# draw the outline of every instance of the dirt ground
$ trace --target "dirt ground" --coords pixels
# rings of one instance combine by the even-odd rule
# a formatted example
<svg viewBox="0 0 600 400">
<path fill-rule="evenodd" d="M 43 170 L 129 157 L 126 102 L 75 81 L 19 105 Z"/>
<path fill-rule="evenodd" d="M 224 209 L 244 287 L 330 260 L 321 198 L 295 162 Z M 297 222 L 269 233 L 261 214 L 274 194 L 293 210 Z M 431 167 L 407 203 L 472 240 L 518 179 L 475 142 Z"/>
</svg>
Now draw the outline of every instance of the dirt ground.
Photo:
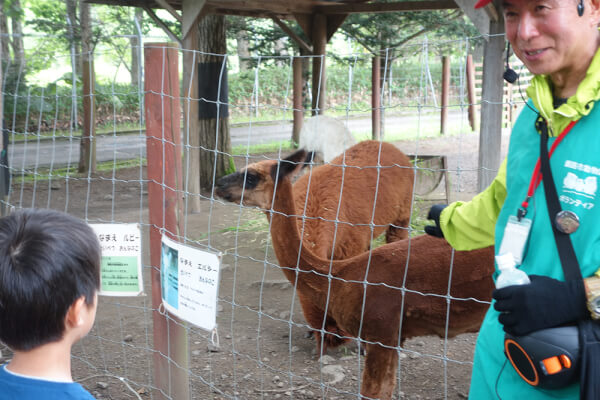
<svg viewBox="0 0 600 400">
<path fill-rule="evenodd" d="M 187 361 L 180 365 L 173 354 L 156 353 L 153 347 L 150 265 L 147 241 L 144 262 L 146 296 L 134 298 L 101 297 L 96 323 L 91 334 L 74 347 L 73 366 L 74 378 L 85 386 L 97 399 L 122 399 L 177 398 L 174 391 L 181 390 L 173 374 L 168 387 L 161 393 L 153 382 L 153 358 L 168 358 L 175 370 L 182 369 L 189 378 L 190 399 L 356 399 L 364 359 L 354 342 L 343 348 L 330 350 L 327 355 L 319 359 L 315 354 L 314 340 L 307 337 L 307 327 L 293 287 L 281 273 L 271 247 L 265 216 L 258 211 L 202 198 L 202 212 L 186 217 L 185 237 L 201 246 L 206 245 L 223 253 L 218 310 L 218 346 L 212 343 L 211 334 L 184 323 L 187 334 Z M 146 204 L 148 187 L 141 168 L 129 168 L 85 179 L 53 179 L 13 186 L 10 203 L 18 207 L 49 207 L 63 210 L 93 222 L 140 222 L 146 239 L 148 230 Z M 400 353 L 399 379 L 394 397 L 398 399 L 462 399 L 467 398 L 476 333 L 469 333 L 445 340 L 431 335 L 407 340 Z M 447 156 L 451 187 L 450 200 L 471 197 L 475 189 L 477 156 L 477 135 L 395 143 L 408 154 L 443 154 Z M 444 201 L 443 184 L 427 198 L 419 200 L 424 213 L 431 202 Z M 2 363 L 10 358 L 10 350 L 0 346 Z M 235 163 L 240 167 L 246 161 L 240 157 Z"/>
</svg>

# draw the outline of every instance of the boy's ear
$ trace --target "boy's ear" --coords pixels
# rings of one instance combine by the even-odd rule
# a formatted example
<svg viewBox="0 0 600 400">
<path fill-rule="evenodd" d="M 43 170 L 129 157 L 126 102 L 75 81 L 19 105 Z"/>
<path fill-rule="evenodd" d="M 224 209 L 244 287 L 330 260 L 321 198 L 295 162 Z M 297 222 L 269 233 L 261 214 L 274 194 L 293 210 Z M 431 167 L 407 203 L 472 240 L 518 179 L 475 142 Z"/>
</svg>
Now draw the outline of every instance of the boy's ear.
<svg viewBox="0 0 600 400">
<path fill-rule="evenodd" d="M 87 306 L 85 299 L 85 296 L 82 296 L 75 300 L 75 301 L 69 308 L 66 315 L 65 323 L 67 328 L 71 327 L 72 328 L 80 326 L 84 323 L 83 312 Z"/>
</svg>

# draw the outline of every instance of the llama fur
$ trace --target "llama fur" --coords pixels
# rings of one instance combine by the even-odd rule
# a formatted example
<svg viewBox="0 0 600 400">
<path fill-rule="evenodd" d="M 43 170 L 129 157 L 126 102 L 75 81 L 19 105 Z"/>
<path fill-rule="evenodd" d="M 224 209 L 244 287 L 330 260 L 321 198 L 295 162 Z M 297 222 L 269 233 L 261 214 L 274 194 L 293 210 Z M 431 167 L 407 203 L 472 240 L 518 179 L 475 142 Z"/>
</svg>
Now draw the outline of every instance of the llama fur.
<svg viewBox="0 0 600 400">
<path fill-rule="evenodd" d="M 271 170 L 277 183 L 271 219 L 271 236 L 283 238 L 273 245 L 297 251 L 293 262 L 281 266 L 296 270 L 298 277 L 298 290 L 326 309 L 328 318 L 335 319 L 337 330 L 366 343 L 366 359 L 361 381 L 361 396 L 390 400 L 395 386 L 398 358 L 397 347 L 410 337 L 433 334 L 443 337 L 451 337 L 460 333 L 477 331 L 487 309 L 494 286 L 491 276 L 494 270 L 493 247 L 466 252 L 453 251 L 445 240 L 424 235 L 387 244 L 345 260 L 328 260 L 317 257 L 307 246 L 301 246 L 301 239 L 296 229 L 298 219 L 293 196 L 293 189 L 289 176 L 305 155 L 300 150 Z M 451 296 L 450 304 L 447 303 L 447 296 Z"/>
<path fill-rule="evenodd" d="M 329 163 L 336 157 L 355 144 L 356 142 L 353 136 L 344 123 L 334 118 L 323 115 L 317 115 L 304 120 L 299 137 L 299 148 L 303 148 L 310 152 L 314 152 L 321 156 L 325 163 Z"/>
<path fill-rule="evenodd" d="M 313 253 L 324 259 L 345 259 L 369 250 L 371 241 L 385 231 L 388 242 L 407 238 L 413 190 L 414 173 L 408 157 L 392 144 L 378 141 L 363 141 L 350 148 L 328 164 L 313 168 L 294 183 L 294 197 L 295 207 L 305 218 L 297 222 L 296 233 L 303 232 L 303 246 L 311 249 Z M 250 165 L 238 172 L 219 179 L 216 186 L 216 194 L 225 200 L 248 206 L 259 206 L 270 218 L 275 187 L 272 172 L 277 166 L 276 160 L 265 160 Z M 328 316 L 321 304 L 316 304 L 300 290 L 299 299 L 306 321 L 311 328 L 316 330 L 317 355 L 344 342 L 339 336 L 329 335 L 322 342 L 320 332 L 325 325 L 325 331 L 338 333 L 335 321 Z M 290 249 L 278 244 L 286 239 L 280 235 L 272 235 L 273 247 L 280 266 L 296 264 L 298 249 Z M 292 284 L 296 281 L 295 272 L 284 268 L 283 272 Z"/>
</svg>

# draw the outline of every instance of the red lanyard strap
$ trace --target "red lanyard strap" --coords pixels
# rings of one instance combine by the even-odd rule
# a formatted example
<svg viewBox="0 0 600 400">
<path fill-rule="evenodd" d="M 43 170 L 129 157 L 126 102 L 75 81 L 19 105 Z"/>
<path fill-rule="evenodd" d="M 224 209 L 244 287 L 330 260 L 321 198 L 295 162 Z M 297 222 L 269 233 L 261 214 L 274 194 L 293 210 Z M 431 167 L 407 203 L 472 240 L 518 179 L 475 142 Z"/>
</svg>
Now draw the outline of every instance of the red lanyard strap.
<svg viewBox="0 0 600 400">
<path fill-rule="evenodd" d="M 538 157 L 527 192 L 527 197 L 522 203 L 518 214 L 519 220 L 526 215 L 530 199 L 532 198 L 535 191 L 541 182 L 543 177 L 540 171 L 540 158 Z M 573 127 L 577 121 L 571 121 L 553 143 L 549 151 L 549 156 L 550 158 L 556 148 Z M 541 121 L 536 122 L 536 128 L 538 127 L 542 130 L 541 135 L 548 135 L 546 121 L 542 119 Z"/>
</svg>

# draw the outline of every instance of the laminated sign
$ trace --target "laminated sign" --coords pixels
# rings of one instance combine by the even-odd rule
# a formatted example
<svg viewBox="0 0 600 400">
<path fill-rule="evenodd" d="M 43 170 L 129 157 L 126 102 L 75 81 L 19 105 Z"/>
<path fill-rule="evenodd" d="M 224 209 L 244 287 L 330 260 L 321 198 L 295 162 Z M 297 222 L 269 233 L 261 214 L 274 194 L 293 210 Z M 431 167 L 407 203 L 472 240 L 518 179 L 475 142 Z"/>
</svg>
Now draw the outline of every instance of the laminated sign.
<svg viewBox="0 0 600 400">
<path fill-rule="evenodd" d="M 216 317 L 217 301 L 220 273 L 221 254 L 204 251 L 180 244 L 163 235 L 161 253 L 161 285 L 162 301 L 165 309 L 182 319 L 187 321 L 203 329 L 211 331 L 216 327 Z"/>
<path fill-rule="evenodd" d="M 101 278 L 100 295 L 117 296 L 136 296 L 143 293 L 142 267 L 141 260 L 141 239 L 140 228 L 138 224 L 89 224 L 96 233 L 101 245 L 102 252 L 101 265 Z"/>
</svg>

